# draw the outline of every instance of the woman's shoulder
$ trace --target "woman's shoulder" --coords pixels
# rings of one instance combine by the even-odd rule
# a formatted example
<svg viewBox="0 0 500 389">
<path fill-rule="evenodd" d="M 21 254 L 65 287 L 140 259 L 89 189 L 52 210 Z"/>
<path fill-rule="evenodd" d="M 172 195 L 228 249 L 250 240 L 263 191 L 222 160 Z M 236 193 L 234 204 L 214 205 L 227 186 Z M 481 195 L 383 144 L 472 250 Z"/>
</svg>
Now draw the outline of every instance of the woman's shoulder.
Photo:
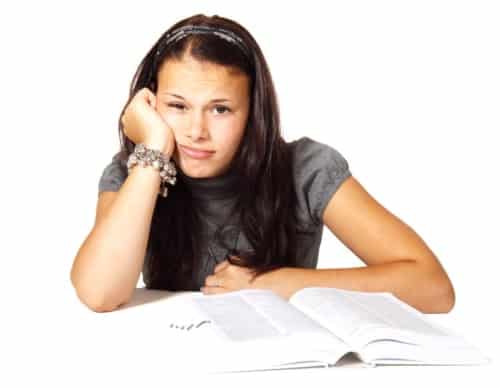
<svg viewBox="0 0 500 389">
<path fill-rule="evenodd" d="M 304 136 L 300 138 L 287 143 L 290 149 L 294 175 L 297 177 L 313 174 L 323 170 L 331 176 L 336 175 L 344 175 L 350 168 L 347 158 L 338 149 L 331 145 Z"/>
<path fill-rule="evenodd" d="M 98 184 L 98 192 L 107 191 L 118 191 L 128 175 L 127 161 L 126 154 L 124 150 L 120 150 L 113 155 L 111 159 L 104 168 L 101 173 Z"/>
<path fill-rule="evenodd" d="M 345 159 L 338 149 L 330 144 L 324 143 L 306 136 L 299 137 L 300 138 L 287 142 L 288 147 L 292 150 L 292 154 L 295 159 L 299 158 L 310 158 L 315 155 L 318 157 L 332 156 L 340 160 Z"/>
<path fill-rule="evenodd" d="M 292 173 L 294 177 L 294 183 L 297 195 L 299 209 L 301 209 L 304 216 L 317 225 L 322 224 L 322 216 L 328 202 L 340 186 L 351 174 L 350 167 L 347 158 L 335 147 L 305 136 L 287 143 L 290 148 L 291 155 Z"/>
</svg>

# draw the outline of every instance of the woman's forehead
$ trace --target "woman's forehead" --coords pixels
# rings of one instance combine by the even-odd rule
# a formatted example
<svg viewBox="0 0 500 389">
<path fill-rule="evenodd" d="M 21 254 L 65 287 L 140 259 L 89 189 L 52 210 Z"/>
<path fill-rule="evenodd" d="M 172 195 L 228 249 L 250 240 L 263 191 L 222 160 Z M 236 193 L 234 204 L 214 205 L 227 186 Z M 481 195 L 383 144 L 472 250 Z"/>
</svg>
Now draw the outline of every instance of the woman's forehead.
<svg viewBox="0 0 500 389">
<path fill-rule="evenodd" d="M 182 96 L 182 90 L 199 90 L 206 89 L 215 90 L 219 93 L 234 94 L 239 95 L 247 92 L 248 82 L 248 76 L 241 72 L 235 72 L 232 68 L 208 62 L 203 62 L 193 59 L 185 60 L 167 60 L 162 66 L 158 74 L 159 91 L 176 90 Z"/>
<path fill-rule="evenodd" d="M 181 60 L 175 59 L 168 59 L 162 64 L 159 70 L 159 75 L 168 76 L 176 75 L 177 73 L 198 74 L 210 77 L 244 78 L 246 75 L 238 69 L 234 67 L 222 65 L 207 61 L 201 61 L 189 56 L 184 56 Z"/>
</svg>

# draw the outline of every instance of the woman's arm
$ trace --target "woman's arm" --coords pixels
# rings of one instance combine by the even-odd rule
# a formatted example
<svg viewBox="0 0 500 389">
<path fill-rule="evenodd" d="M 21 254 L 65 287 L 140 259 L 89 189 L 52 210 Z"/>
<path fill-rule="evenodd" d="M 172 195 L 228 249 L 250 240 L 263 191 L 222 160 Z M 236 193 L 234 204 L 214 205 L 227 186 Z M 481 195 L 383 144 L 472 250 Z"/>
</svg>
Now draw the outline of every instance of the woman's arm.
<svg viewBox="0 0 500 389">
<path fill-rule="evenodd" d="M 130 299 L 135 289 L 143 265 L 152 217 L 160 185 L 160 177 L 157 171 L 151 166 L 133 168 L 130 174 L 118 191 L 109 195 L 111 201 L 105 201 L 103 193 L 99 196 L 95 225 L 79 249 L 71 270 L 71 280 L 79 298 L 83 303 L 96 312 L 104 312 L 113 310 Z"/>
<path fill-rule="evenodd" d="M 441 272 L 434 273 L 419 265 L 417 261 L 408 260 L 354 268 L 328 269 L 282 268 L 264 274 L 257 278 L 254 287 L 272 290 L 288 300 L 292 294 L 303 288 L 312 286 L 319 287 L 331 287 L 350 290 L 365 291 L 379 291 L 390 292 L 403 301 L 424 313 L 445 313 L 450 311 L 455 303 L 453 288 L 447 289 L 441 278 Z"/>
<path fill-rule="evenodd" d="M 283 268 L 262 275 L 259 281 L 261 286 L 272 289 L 287 298 L 296 291 L 306 286 L 322 286 L 370 292 L 386 291 L 391 293 L 422 312 L 433 313 L 450 311 L 454 305 L 455 295 L 451 281 L 435 255 L 415 231 L 383 207 L 351 176 L 339 188 L 329 202 L 323 214 L 323 221 L 330 231 L 367 265 L 367 267 L 336 269 L 317 269 Z"/>
</svg>

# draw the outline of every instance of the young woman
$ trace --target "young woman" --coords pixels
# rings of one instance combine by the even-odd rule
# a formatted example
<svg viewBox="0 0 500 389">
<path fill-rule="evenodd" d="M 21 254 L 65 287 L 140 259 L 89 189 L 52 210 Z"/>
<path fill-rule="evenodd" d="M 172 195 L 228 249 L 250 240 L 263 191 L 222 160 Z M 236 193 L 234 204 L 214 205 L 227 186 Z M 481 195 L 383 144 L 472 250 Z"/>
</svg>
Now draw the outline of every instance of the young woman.
<svg viewBox="0 0 500 389">
<path fill-rule="evenodd" d="M 110 311 L 130 300 L 141 273 L 147 288 L 175 290 L 200 290 L 207 295 L 249 288 L 271 289 L 285 298 L 306 286 L 322 286 L 364 291 L 387 291 L 423 312 L 448 312 L 454 304 L 454 289 L 445 271 L 432 251 L 412 229 L 377 202 L 351 174 L 347 161 L 335 148 L 306 137 L 287 143 L 281 136 L 278 104 L 272 78 L 265 59 L 256 41 L 243 26 L 227 18 L 199 14 L 178 22 L 164 33 L 144 57 L 132 81 L 129 98 L 120 116 L 119 125 L 121 149 L 105 168 L 100 179 L 95 225 L 78 251 L 70 277 L 80 299 L 94 311 Z M 324 225 L 368 266 L 358 268 L 334 269 L 315 269 Z M 139 146 L 161 155 L 155 166 L 133 163 L 140 157 Z M 157 168 L 170 166 L 169 187 Z"/>
</svg>

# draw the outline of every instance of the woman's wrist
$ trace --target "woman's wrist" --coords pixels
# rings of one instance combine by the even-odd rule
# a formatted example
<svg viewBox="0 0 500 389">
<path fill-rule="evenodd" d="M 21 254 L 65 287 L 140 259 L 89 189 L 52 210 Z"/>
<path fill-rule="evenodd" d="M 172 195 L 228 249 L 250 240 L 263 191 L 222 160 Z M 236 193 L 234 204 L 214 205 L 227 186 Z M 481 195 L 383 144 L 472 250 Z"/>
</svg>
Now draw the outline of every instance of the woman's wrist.
<svg viewBox="0 0 500 389">
<path fill-rule="evenodd" d="M 142 142 L 147 148 L 155 150 L 159 150 L 167 160 L 171 160 L 170 159 L 172 155 L 172 152 L 168 146 L 168 144 L 166 140 L 144 140 L 146 141 Z"/>
<path fill-rule="evenodd" d="M 160 196 L 167 197 L 168 191 L 166 184 L 175 185 L 176 181 L 176 174 L 177 172 L 174 164 L 170 160 L 170 156 L 163 154 L 157 142 L 144 142 L 135 145 L 134 151 L 128 156 L 127 165 L 129 174 L 135 166 L 140 165 L 144 167 L 151 165 L 154 169 L 158 171 L 161 178 L 160 192 Z"/>
</svg>

